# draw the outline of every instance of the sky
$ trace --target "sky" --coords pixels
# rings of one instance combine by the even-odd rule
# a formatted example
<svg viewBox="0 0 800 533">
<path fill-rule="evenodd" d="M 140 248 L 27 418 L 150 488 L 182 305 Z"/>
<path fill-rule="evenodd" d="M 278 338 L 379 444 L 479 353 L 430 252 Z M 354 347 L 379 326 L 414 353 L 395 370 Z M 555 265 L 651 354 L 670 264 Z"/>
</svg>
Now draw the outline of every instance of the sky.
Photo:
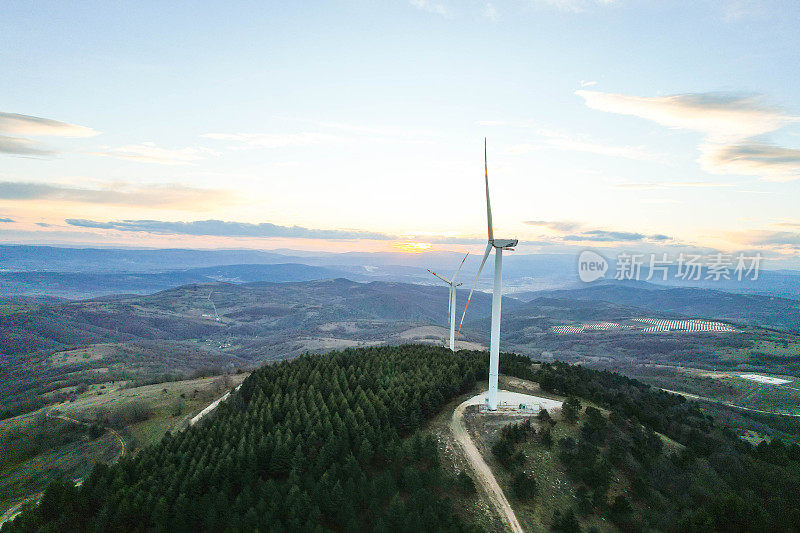
<svg viewBox="0 0 800 533">
<path fill-rule="evenodd" d="M 488 138 L 488 163 L 496 237 L 518 237 L 523 254 L 596 248 L 749 250 L 792 264 L 800 259 L 800 31 L 800 4 L 793 1 L 525 0 L 512 1 L 426 0 L 340 2 L 81 2 L 3 2 L 0 22 L 0 243 L 354 251 L 481 250 L 486 239 L 482 143 Z"/>
</svg>

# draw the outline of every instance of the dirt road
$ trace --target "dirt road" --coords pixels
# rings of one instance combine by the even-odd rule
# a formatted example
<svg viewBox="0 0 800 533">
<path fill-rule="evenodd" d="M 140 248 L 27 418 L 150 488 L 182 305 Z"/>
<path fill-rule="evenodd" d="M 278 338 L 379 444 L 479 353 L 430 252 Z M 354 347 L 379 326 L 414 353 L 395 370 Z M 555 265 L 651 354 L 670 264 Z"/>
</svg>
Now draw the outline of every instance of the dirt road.
<svg viewBox="0 0 800 533">
<path fill-rule="evenodd" d="M 502 518 L 514 533 L 524 533 L 511 506 L 505 496 L 490 468 L 483 459 L 468 433 L 464 424 L 463 415 L 467 406 L 475 402 L 471 399 L 459 405 L 455 410 L 451 419 L 450 426 L 455 438 L 463 449 L 477 480 Z"/>
<path fill-rule="evenodd" d="M 774 411 L 769 411 L 750 408 L 711 398 L 700 396 L 685 392 L 678 391 L 662 388 L 663 391 L 682 396 L 691 399 L 724 405 L 733 408 L 757 413 L 790 417 L 800 417 L 800 413 L 786 413 Z"/>
<path fill-rule="evenodd" d="M 125 440 L 116 429 L 109 427 L 104 427 L 104 429 L 112 433 L 120 446 L 121 449 L 120 454 L 117 458 L 118 459 L 125 456 L 127 452 L 127 445 Z M 55 415 L 51 409 L 47 414 L 48 417 L 53 418 L 57 418 L 66 421 L 85 426 L 89 426 L 89 423 L 76 419 L 72 418 L 60 413 Z"/>
</svg>

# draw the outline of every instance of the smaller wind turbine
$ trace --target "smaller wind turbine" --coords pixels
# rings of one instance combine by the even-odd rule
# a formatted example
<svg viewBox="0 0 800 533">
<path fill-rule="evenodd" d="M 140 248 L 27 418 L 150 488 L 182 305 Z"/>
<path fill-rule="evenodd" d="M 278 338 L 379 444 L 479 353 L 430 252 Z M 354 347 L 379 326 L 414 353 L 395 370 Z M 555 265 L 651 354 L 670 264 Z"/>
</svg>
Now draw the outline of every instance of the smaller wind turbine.
<svg viewBox="0 0 800 533">
<path fill-rule="evenodd" d="M 469 251 L 464 257 L 461 262 L 452 279 L 449 280 L 429 269 L 427 269 L 430 273 L 446 283 L 450 287 L 449 296 L 448 316 L 450 324 L 450 337 L 449 344 L 451 351 L 455 352 L 455 322 L 456 300 L 456 287 L 462 284 L 455 281 L 460 270 L 469 254 Z"/>
</svg>

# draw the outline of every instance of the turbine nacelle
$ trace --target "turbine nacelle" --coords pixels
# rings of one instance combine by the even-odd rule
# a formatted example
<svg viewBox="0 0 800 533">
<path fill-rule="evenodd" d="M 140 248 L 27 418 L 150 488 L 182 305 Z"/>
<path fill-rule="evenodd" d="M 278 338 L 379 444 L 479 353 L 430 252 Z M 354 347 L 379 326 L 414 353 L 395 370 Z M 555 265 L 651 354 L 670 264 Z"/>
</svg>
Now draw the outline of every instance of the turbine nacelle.
<svg viewBox="0 0 800 533">
<path fill-rule="evenodd" d="M 507 250 L 513 250 L 517 246 L 519 241 L 516 239 L 494 239 L 488 242 L 495 248 Z"/>
</svg>

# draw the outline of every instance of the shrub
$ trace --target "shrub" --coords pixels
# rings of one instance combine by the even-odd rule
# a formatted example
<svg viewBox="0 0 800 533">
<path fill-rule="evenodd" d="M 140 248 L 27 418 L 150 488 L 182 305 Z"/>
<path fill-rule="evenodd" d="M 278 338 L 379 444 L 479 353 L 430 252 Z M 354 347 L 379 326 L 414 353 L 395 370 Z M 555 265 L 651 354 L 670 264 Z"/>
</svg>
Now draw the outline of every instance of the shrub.
<svg viewBox="0 0 800 533">
<path fill-rule="evenodd" d="M 523 472 L 518 472 L 515 476 L 512 482 L 512 489 L 516 497 L 521 500 L 528 500 L 535 496 L 537 487 L 536 481 L 533 476 Z"/>
</svg>

